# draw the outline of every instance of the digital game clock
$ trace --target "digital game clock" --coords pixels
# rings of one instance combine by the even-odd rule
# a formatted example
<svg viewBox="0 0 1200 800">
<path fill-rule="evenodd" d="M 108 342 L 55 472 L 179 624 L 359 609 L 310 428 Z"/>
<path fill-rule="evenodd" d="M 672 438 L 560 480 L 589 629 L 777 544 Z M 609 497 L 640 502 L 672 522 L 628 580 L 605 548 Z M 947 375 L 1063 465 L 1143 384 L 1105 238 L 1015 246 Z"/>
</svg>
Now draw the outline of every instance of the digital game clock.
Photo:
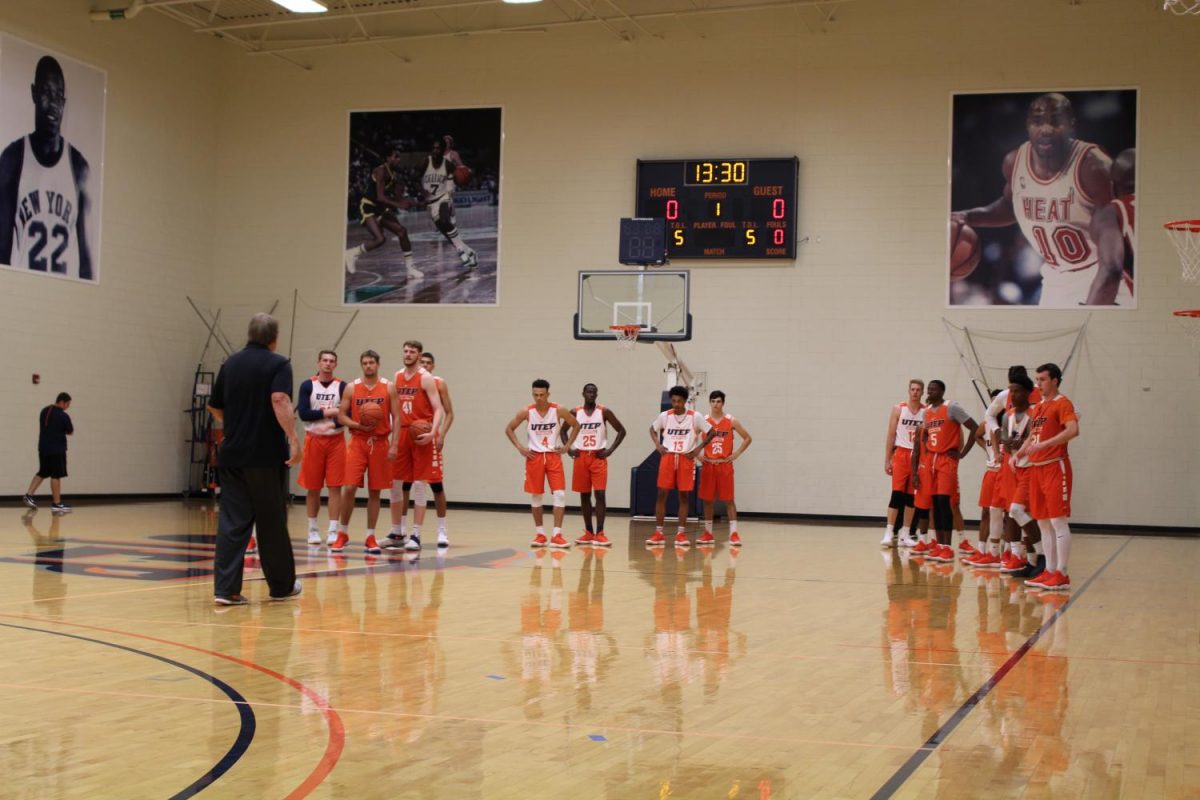
<svg viewBox="0 0 1200 800">
<path fill-rule="evenodd" d="M 772 159 L 713 159 L 637 161 L 636 217 L 664 217 L 667 227 L 667 254 L 672 259 L 796 259 L 796 193 L 798 158 Z"/>
</svg>

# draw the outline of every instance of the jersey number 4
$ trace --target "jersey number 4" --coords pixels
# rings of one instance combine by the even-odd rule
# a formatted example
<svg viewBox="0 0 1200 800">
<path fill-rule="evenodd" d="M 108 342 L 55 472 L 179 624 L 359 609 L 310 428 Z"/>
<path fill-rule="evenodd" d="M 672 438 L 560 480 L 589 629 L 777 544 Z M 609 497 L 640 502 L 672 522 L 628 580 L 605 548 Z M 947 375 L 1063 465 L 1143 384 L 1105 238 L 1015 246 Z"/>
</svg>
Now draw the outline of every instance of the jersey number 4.
<svg viewBox="0 0 1200 800">
<path fill-rule="evenodd" d="M 47 271 L 47 260 L 43 253 L 47 246 L 48 240 L 46 225 L 40 221 L 35 221 L 28 225 L 28 231 L 34 241 L 33 246 L 29 249 L 28 262 L 29 269 L 41 271 Z M 53 227 L 50 234 L 58 244 L 50 255 L 49 264 L 49 271 L 63 274 L 67 273 L 67 265 L 59 260 L 68 247 L 70 235 L 68 230 L 64 225 L 58 224 Z"/>
</svg>

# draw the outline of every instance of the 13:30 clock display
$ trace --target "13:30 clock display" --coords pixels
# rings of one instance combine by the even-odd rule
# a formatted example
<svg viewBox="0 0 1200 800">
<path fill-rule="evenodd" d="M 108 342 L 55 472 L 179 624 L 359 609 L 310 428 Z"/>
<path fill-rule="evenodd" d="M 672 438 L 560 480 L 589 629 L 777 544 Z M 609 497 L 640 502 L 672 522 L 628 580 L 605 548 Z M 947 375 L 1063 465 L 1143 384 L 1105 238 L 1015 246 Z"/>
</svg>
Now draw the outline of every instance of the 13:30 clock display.
<svg viewBox="0 0 1200 800">
<path fill-rule="evenodd" d="M 637 217 L 666 218 L 668 256 L 673 259 L 794 259 L 796 248 L 796 193 L 798 158 L 771 159 L 712 159 L 637 161 Z"/>
</svg>

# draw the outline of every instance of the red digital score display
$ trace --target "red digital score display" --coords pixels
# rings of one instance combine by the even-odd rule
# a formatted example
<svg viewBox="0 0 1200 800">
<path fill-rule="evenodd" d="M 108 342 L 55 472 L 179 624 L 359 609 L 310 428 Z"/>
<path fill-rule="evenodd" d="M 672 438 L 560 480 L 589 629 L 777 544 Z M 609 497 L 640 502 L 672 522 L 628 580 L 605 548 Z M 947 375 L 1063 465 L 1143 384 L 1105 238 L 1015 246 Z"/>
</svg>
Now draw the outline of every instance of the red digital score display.
<svg viewBox="0 0 1200 800">
<path fill-rule="evenodd" d="M 636 216 L 641 217 L 658 217 L 667 219 L 667 251 L 670 259 L 796 259 L 796 193 L 799 159 L 792 157 L 775 159 L 714 159 L 638 161 Z"/>
</svg>

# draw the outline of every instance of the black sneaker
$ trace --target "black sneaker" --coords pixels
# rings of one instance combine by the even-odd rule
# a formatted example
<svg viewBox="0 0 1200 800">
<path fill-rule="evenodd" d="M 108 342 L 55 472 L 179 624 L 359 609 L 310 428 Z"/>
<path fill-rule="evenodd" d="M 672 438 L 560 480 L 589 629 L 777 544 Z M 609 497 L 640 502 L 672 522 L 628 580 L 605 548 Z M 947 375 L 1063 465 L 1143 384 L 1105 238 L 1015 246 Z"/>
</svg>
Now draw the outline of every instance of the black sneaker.
<svg viewBox="0 0 1200 800">
<path fill-rule="evenodd" d="M 214 595 L 214 604 L 224 606 L 246 605 L 248 601 L 246 597 L 240 594 L 233 595 Z"/>
<path fill-rule="evenodd" d="M 37 509 L 38 507 L 37 503 L 33 497 L 29 494 L 25 494 L 22 498 L 23 503 L 28 507 L 32 509 Z"/>
<path fill-rule="evenodd" d="M 64 514 L 71 513 L 72 507 L 63 503 L 53 503 L 51 507 L 53 514 Z"/>
<path fill-rule="evenodd" d="M 291 591 L 285 595 L 279 596 L 271 595 L 270 599 L 273 601 L 281 601 L 290 599 L 301 594 L 302 590 L 302 585 L 301 580 L 297 577 Z"/>
<path fill-rule="evenodd" d="M 1030 564 L 1015 572 L 1009 573 L 1012 578 L 1029 579 L 1039 576 L 1045 569 L 1045 555 L 1039 554 L 1036 560 L 1036 564 Z"/>
</svg>

